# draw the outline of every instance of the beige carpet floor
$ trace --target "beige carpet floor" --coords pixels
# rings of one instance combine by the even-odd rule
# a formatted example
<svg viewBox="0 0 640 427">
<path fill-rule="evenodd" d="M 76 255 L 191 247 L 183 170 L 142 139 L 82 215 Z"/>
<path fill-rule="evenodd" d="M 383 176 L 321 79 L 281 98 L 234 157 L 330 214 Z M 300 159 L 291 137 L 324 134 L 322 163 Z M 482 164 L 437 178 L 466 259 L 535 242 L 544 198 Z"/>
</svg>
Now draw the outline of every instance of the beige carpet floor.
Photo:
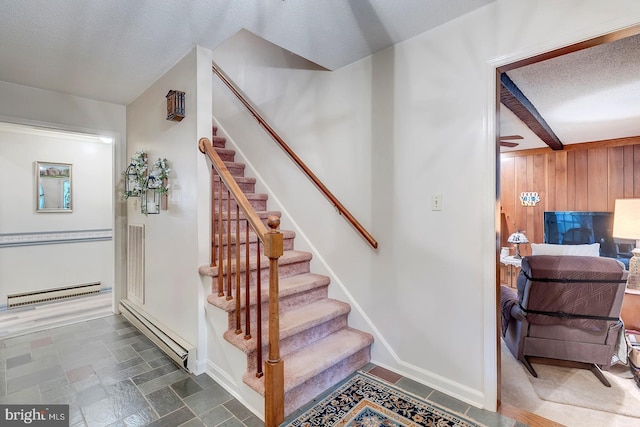
<svg viewBox="0 0 640 427">
<path fill-rule="evenodd" d="M 570 427 L 575 426 L 597 426 L 628 427 L 640 425 L 640 391 L 629 374 L 626 366 L 616 366 L 605 374 L 612 384 L 611 388 L 604 387 L 593 374 L 586 370 L 570 369 L 539 364 L 533 365 L 538 374 L 538 379 L 531 376 L 521 363 L 514 358 L 502 341 L 501 348 L 502 371 L 501 396 L 503 402 L 552 420 Z"/>
</svg>

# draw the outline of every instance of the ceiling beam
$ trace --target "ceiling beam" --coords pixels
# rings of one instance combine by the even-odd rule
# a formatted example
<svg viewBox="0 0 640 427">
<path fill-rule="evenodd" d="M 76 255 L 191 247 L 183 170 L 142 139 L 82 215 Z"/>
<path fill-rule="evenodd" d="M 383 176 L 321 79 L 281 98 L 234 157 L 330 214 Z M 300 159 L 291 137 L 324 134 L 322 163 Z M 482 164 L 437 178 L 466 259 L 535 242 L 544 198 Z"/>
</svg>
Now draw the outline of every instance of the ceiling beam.
<svg viewBox="0 0 640 427">
<path fill-rule="evenodd" d="M 563 150 L 563 145 L 555 134 L 533 105 L 508 76 L 504 71 L 500 76 L 501 82 L 500 99 L 501 103 L 510 110 L 544 142 L 553 150 Z"/>
</svg>

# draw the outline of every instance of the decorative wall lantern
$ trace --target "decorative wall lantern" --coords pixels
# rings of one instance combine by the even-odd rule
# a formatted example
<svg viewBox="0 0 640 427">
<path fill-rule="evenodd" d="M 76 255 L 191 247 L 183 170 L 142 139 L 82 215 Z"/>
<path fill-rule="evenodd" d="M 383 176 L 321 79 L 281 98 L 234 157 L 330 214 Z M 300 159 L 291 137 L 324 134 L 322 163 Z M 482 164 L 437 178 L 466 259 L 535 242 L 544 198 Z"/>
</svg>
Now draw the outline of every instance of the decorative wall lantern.
<svg viewBox="0 0 640 427">
<path fill-rule="evenodd" d="M 153 214 L 160 214 L 160 205 L 161 195 L 158 190 L 162 185 L 162 181 L 158 179 L 152 175 L 149 175 L 145 183 L 145 188 L 142 193 L 141 202 L 141 212 L 146 215 Z"/>
<path fill-rule="evenodd" d="M 176 121 L 181 121 L 185 116 L 185 92 L 170 90 L 166 96 L 167 100 L 167 120 Z"/>
<path fill-rule="evenodd" d="M 147 172 L 147 156 L 145 152 L 139 151 L 132 157 L 130 163 L 127 168 L 123 173 L 124 179 L 124 192 L 123 197 L 125 200 L 130 197 L 139 197 L 143 191 L 144 187 L 144 184 Z"/>
</svg>

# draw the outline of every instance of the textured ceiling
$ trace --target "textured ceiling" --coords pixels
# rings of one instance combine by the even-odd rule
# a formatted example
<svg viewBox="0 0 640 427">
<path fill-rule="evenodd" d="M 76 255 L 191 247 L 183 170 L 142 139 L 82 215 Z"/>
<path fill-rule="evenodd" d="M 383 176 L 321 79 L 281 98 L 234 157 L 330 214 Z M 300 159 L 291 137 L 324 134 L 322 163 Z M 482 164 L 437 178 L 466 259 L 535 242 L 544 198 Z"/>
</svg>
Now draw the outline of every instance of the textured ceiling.
<svg viewBox="0 0 640 427">
<path fill-rule="evenodd" d="M 571 144 L 634 136 L 640 136 L 640 35 L 582 50 L 509 71 L 508 75 L 535 107 L 563 144 Z M 501 107 L 501 135 L 521 134 L 525 138 L 516 149 L 544 147 L 544 143 L 522 125 L 511 112 Z"/>
<path fill-rule="evenodd" d="M 0 0 L 0 80 L 124 105 L 132 101 L 194 47 L 200 45 L 213 50 L 243 28 L 328 70 L 337 69 L 490 3 L 494 0 L 110 0 Z M 509 76 L 531 101 L 564 144 L 640 135 L 640 37 L 634 37 L 577 52 L 509 71 Z M 524 137 L 516 149 L 544 147 L 544 143 L 503 107 L 500 116 L 500 131 L 502 135 L 520 134 Z"/>
<path fill-rule="evenodd" d="M 0 5 L 0 80 L 125 105 L 133 100 L 196 45 L 214 49 L 241 29 L 245 29 L 275 44 L 330 70 L 339 68 L 494 1 L 489 0 L 190 0 L 4 0 Z"/>
</svg>

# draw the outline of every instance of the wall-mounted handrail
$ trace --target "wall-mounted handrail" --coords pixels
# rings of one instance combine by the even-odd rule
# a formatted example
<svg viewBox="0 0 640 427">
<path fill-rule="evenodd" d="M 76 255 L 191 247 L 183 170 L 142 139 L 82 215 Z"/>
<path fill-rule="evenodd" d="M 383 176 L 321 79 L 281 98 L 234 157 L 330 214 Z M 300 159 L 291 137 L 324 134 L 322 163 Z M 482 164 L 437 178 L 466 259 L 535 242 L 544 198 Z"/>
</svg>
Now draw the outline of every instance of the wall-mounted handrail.
<svg viewBox="0 0 640 427">
<path fill-rule="evenodd" d="M 378 243 L 373 237 L 329 190 L 306 165 L 273 129 L 243 95 L 220 68 L 213 61 L 212 66 L 212 70 L 234 94 L 249 111 L 259 123 L 274 140 L 290 157 L 302 170 L 311 180 L 318 189 L 325 195 L 338 211 L 338 213 L 346 218 L 351 224 L 373 248 L 378 248 Z"/>
</svg>

